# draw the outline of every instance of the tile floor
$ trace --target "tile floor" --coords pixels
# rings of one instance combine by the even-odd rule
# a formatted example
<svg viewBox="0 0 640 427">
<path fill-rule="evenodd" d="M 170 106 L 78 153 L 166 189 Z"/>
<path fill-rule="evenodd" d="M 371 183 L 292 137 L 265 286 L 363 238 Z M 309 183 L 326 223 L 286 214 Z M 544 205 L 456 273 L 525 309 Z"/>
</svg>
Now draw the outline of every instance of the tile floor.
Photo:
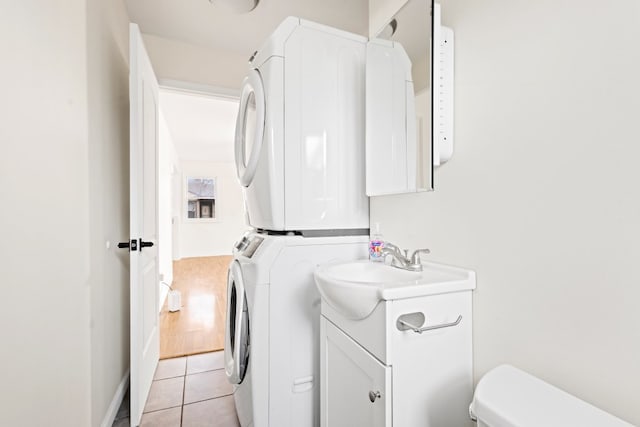
<svg viewBox="0 0 640 427">
<path fill-rule="evenodd" d="M 140 427 L 239 427 L 233 398 L 231 385 L 227 382 L 224 371 L 224 353 L 220 351 L 191 356 L 161 360 L 158 365 L 144 411 Z M 129 400 L 127 396 L 124 400 L 112 427 L 122 427 L 129 426 Z"/>
</svg>

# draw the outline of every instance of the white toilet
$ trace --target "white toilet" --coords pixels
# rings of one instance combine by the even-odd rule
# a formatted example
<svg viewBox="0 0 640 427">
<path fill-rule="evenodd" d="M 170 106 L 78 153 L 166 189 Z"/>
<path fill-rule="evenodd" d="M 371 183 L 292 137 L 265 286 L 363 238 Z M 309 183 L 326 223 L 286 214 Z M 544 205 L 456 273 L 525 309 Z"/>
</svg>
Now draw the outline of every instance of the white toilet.
<svg viewBox="0 0 640 427">
<path fill-rule="evenodd" d="M 508 365 L 501 365 L 486 373 L 478 384 L 469 410 L 472 419 L 477 419 L 478 427 L 633 427 L 632 425 L 553 386 L 527 373 Z"/>
</svg>

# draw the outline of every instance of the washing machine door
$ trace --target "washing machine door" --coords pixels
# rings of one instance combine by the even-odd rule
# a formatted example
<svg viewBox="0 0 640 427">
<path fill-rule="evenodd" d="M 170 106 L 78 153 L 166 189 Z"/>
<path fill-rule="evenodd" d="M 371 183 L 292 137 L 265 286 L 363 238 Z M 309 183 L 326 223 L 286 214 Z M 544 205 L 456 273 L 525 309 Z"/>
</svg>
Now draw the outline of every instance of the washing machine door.
<svg viewBox="0 0 640 427">
<path fill-rule="evenodd" d="M 266 111 L 264 90 L 261 77 L 258 71 L 253 69 L 243 81 L 235 133 L 235 159 L 238 178 L 242 186 L 247 187 L 251 184 L 257 168 L 264 135 Z"/>
<path fill-rule="evenodd" d="M 241 266 L 238 261 L 233 261 L 229 268 L 228 275 L 227 298 L 227 309 L 225 335 L 225 346 L 224 350 L 225 362 L 225 369 L 228 380 L 233 384 L 240 384 L 244 379 L 248 364 L 249 356 L 249 315 L 245 290 Z"/>
</svg>

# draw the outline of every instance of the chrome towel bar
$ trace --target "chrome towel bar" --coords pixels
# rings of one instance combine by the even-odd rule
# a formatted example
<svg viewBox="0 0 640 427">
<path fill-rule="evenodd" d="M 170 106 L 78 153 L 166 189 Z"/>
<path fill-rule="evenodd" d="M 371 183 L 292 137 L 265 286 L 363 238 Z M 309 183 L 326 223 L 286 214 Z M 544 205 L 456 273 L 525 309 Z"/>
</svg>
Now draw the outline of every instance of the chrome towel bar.
<svg viewBox="0 0 640 427">
<path fill-rule="evenodd" d="M 417 323 L 424 324 L 424 315 L 421 313 L 409 313 L 411 314 L 406 314 L 399 317 L 396 323 L 397 329 L 401 331 L 411 330 L 416 333 L 421 334 L 426 331 L 434 330 L 439 329 L 451 327 L 458 325 L 462 319 L 462 315 L 459 315 L 455 321 L 450 323 L 445 323 L 436 325 L 421 327 L 409 322 L 408 320 L 418 320 L 421 318 L 423 319 Z"/>
</svg>

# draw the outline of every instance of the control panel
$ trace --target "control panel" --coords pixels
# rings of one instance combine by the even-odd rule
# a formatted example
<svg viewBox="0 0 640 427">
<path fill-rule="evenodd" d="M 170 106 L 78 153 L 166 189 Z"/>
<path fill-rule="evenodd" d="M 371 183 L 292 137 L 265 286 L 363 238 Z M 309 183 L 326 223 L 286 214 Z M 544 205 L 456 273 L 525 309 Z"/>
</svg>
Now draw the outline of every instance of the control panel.
<svg viewBox="0 0 640 427">
<path fill-rule="evenodd" d="M 255 253 L 258 248 L 262 243 L 265 238 L 257 236 L 252 236 L 247 232 L 234 246 L 234 250 L 238 252 L 242 255 L 250 259 Z"/>
</svg>

